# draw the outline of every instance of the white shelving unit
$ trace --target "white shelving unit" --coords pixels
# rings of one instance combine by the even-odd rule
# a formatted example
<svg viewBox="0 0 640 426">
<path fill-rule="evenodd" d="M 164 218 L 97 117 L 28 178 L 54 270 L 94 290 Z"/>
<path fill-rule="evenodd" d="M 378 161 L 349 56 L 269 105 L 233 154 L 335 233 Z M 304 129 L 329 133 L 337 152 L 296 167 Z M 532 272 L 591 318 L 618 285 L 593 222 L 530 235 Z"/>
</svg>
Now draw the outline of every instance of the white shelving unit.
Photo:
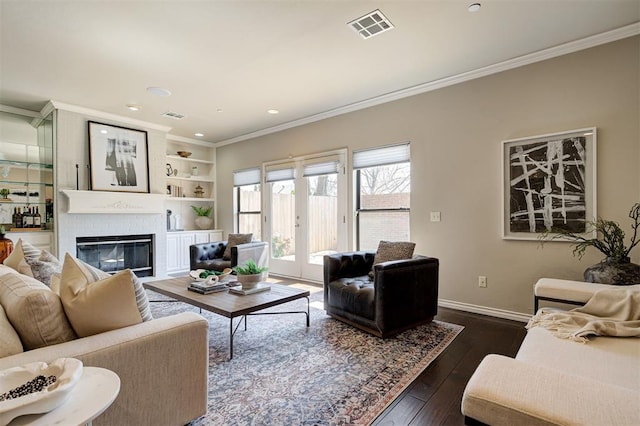
<svg viewBox="0 0 640 426">
<path fill-rule="evenodd" d="M 167 189 L 166 208 L 172 211 L 173 215 L 181 216 L 182 229 L 188 231 L 197 229 L 194 221 L 196 216 L 190 205 L 205 206 L 213 206 L 212 218 L 214 219 L 214 227 L 217 220 L 217 212 L 215 202 L 216 197 L 215 168 L 216 156 L 215 147 L 206 142 L 173 136 L 167 140 L 166 160 L 167 166 L 167 175 L 166 179 Z M 178 151 L 185 151 L 193 153 L 188 157 L 177 155 Z M 198 185 L 204 192 L 201 197 L 197 197 L 195 192 Z M 197 168 L 197 173 L 193 168 Z"/>
</svg>

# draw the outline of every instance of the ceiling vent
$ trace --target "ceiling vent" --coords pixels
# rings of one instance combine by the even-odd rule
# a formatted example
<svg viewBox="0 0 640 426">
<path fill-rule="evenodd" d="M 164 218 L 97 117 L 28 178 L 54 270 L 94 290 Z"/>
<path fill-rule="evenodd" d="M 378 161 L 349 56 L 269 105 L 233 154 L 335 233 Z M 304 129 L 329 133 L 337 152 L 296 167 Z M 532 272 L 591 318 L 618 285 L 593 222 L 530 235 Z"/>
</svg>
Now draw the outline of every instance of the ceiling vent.
<svg viewBox="0 0 640 426">
<path fill-rule="evenodd" d="M 177 112 L 168 111 L 168 112 L 163 113 L 162 116 L 165 117 L 180 120 L 186 117 L 184 114 L 177 113 Z"/>
<path fill-rule="evenodd" d="M 368 14 L 348 23 L 348 25 L 352 28 L 365 39 L 372 37 L 394 28 L 393 24 L 384 16 L 380 10 L 376 10 Z"/>
</svg>

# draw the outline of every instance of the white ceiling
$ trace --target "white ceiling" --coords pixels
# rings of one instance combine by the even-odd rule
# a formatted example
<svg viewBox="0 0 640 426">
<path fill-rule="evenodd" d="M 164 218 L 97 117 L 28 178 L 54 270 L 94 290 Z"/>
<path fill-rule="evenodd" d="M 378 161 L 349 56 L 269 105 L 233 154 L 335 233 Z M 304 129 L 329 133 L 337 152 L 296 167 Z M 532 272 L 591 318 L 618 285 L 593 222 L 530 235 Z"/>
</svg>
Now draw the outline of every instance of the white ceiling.
<svg viewBox="0 0 640 426">
<path fill-rule="evenodd" d="M 278 1 L 178 1 L 128 1 L 0 0 L 0 104 L 39 111 L 49 99 L 171 127 L 171 134 L 195 139 L 194 132 L 204 132 L 204 140 L 219 143 L 419 85 L 439 80 L 631 24 L 640 22 L 640 0 L 483 0 L 480 12 L 470 14 L 466 7 L 477 0 L 387 1 L 318 0 Z M 350 21 L 379 8 L 396 28 L 364 41 L 346 24 Z M 148 86 L 159 86 L 171 90 L 171 97 L 155 97 L 146 92 Z M 187 115 L 179 121 L 160 116 L 168 110 Z M 125 104 L 139 104 L 142 109 L 136 113 L 126 109 Z M 282 111 L 277 115 L 266 114 L 272 108 Z"/>
</svg>

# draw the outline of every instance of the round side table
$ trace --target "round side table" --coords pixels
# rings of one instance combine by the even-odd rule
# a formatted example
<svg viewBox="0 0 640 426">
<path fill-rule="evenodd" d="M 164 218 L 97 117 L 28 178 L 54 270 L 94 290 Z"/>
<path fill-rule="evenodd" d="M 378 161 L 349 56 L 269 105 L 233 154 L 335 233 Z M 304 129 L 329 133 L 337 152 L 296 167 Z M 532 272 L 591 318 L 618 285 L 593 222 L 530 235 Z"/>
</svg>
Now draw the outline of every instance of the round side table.
<svg viewBox="0 0 640 426">
<path fill-rule="evenodd" d="M 48 413 L 27 415 L 15 418 L 8 426 L 20 426 L 24 425 L 35 426 L 46 426 L 55 424 L 74 425 L 88 425 L 111 405 L 118 395 L 120 388 L 120 379 L 117 374 L 107 369 L 95 367 L 84 367 L 82 376 L 70 394 L 68 399 L 61 405 Z"/>
</svg>

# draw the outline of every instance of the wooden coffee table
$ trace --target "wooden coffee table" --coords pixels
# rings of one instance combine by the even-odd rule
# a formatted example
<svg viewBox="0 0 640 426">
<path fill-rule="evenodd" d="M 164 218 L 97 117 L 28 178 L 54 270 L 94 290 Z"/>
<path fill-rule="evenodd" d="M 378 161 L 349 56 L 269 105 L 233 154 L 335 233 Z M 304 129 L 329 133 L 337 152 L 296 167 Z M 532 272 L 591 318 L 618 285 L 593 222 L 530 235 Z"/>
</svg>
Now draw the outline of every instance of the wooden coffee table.
<svg viewBox="0 0 640 426">
<path fill-rule="evenodd" d="M 238 295 L 225 291 L 204 295 L 187 290 L 188 286 L 194 279 L 188 276 L 148 282 L 143 284 L 145 288 L 159 293 L 177 300 L 206 310 L 230 319 L 229 336 L 229 359 L 233 359 L 233 340 L 235 333 L 244 320 L 244 329 L 247 329 L 247 315 L 266 315 L 304 313 L 306 317 L 306 327 L 310 326 L 309 305 L 310 291 L 273 283 L 262 283 L 271 286 L 269 291 L 246 295 Z M 270 312 L 256 312 L 302 298 L 307 298 L 307 311 Z M 240 317 L 240 321 L 234 326 L 235 317 Z"/>
</svg>

